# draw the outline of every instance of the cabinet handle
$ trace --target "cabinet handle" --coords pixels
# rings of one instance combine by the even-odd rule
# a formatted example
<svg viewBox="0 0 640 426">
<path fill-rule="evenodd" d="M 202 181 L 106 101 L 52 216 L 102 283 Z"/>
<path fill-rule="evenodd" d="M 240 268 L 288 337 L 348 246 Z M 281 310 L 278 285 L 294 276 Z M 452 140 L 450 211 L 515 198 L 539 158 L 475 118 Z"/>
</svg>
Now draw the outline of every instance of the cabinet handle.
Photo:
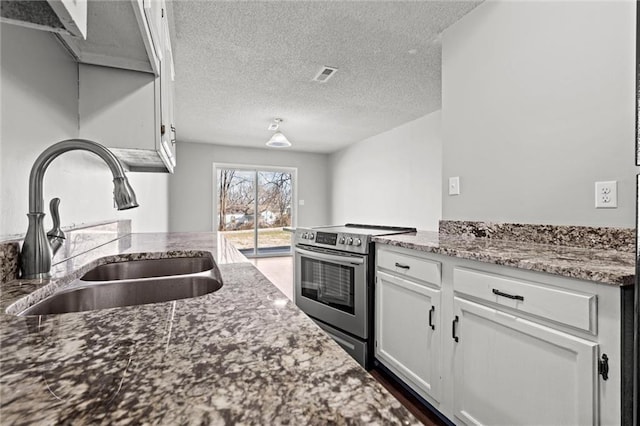
<svg viewBox="0 0 640 426">
<path fill-rule="evenodd" d="M 608 374 L 609 370 L 608 357 L 606 354 L 603 354 L 600 361 L 598 361 L 598 367 L 599 373 L 605 381 L 608 380 Z"/>
<path fill-rule="evenodd" d="M 429 312 L 429 325 L 433 331 L 434 329 L 435 331 L 435 326 L 433 323 L 433 315 L 435 311 L 435 306 L 432 306 Z"/>
<path fill-rule="evenodd" d="M 517 300 L 524 301 L 524 297 L 519 295 L 513 295 L 506 293 L 500 291 L 496 289 L 492 289 L 493 294 L 511 299 Z"/>
<path fill-rule="evenodd" d="M 396 267 L 408 270 L 410 269 L 410 266 L 409 265 L 401 264 L 397 262 L 395 264 Z"/>
<path fill-rule="evenodd" d="M 170 141 L 174 146 L 176 143 L 177 138 L 177 134 L 176 127 L 172 125 L 171 126 L 171 131 L 173 134 L 173 139 L 172 137 Z"/>
<path fill-rule="evenodd" d="M 458 321 L 459 323 L 459 318 L 456 314 L 455 318 L 452 323 L 452 337 L 456 343 L 457 341 L 458 343 L 459 339 L 457 335 L 456 337 L 456 331 Z"/>
</svg>

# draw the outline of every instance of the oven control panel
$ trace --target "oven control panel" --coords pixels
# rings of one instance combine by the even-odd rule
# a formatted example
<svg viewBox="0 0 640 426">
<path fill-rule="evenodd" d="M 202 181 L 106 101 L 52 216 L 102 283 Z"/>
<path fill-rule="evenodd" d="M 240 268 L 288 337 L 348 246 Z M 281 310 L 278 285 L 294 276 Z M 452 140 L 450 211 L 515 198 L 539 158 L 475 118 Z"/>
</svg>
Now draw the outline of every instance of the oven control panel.
<svg viewBox="0 0 640 426">
<path fill-rule="evenodd" d="M 310 229 L 297 229 L 295 235 L 295 245 L 306 245 L 330 248 L 338 250 L 364 254 L 368 252 L 367 240 L 368 236 L 359 234 L 352 234 L 339 232 L 337 233 L 324 232 Z"/>
<path fill-rule="evenodd" d="M 335 246 L 337 242 L 338 238 L 338 234 L 334 233 L 317 232 L 316 235 L 316 242 L 322 244 L 330 245 Z M 312 231 L 311 236 L 314 235 Z"/>
</svg>

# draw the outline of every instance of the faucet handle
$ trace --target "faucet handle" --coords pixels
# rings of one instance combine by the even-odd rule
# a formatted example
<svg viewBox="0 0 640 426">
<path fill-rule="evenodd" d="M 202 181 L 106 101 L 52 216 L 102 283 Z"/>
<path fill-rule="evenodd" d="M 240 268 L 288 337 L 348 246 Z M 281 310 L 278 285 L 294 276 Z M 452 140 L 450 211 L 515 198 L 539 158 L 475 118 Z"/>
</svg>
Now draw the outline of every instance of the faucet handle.
<svg viewBox="0 0 640 426">
<path fill-rule="evenodd" d="M 50 202 L 50 211 L 52 218 L 53 224 L 53 228 L 47 233 L 47 237 L 49 241 L 52 251 L 52 255 L 55 255 L 62 246 L 65 239 L 65 235 L 60 226 L 59 206 L 60 202 L 60 198 L 53 198 Z"/>
</svg>

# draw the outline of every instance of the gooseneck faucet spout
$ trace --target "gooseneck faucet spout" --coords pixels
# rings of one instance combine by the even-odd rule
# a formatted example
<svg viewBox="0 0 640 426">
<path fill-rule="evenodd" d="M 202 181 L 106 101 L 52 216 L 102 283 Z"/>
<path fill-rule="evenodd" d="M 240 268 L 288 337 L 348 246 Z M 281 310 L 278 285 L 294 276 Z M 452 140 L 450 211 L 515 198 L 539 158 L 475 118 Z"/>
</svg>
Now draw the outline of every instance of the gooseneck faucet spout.
<svg viewBox="0 0 640 426">
<path fill-rule="evenodd" d="M 102 145 L 92 141 L 81 139 L 69 139 L 57 143 L 49 147 L 37 158 L 32 167 L 29 180 L 29 225 L 24 241 L 21 254 L 22 279 L 35 279 L 48 278 L 50 274 L 52 257 L 52 243 L 57 250 L 61 244 L 65 234 L 52 230 L 47 237 L 44 231 L 43 220 L 45 215 L 43 211 L 43 187 L 44 175 L 50 163 L 60 155 L 68 151 L 81 150 L 92 152 L 101 158 L 109 167 L 113 176 L 114 188 L 114 197 L 118 210 L 133 208 L 138 206 L 135 194 L 126 177 L 123 166 L 114 154 Z M 55 201 L 55 213 L 52 212 L 58 222 L 57 203 Z M 54 223 L 54 228 L 58 227 Z"/>
</svg>

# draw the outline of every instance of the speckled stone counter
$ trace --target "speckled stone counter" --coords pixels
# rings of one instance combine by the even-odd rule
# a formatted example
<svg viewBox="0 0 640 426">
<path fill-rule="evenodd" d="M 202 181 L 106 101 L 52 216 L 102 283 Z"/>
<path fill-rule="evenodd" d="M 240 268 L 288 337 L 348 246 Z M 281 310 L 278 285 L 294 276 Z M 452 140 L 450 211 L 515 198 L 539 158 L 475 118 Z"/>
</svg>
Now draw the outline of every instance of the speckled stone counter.
<svg viewBox="0 0 640 426">
<path fill-rule="evenodd" d="M 536 271 L 621 286 L 634 285 L 635 257 L 634 252 L 600 248 L 584 248 L 558 244 L 545 244 L 497 238 L 476 237 L 465 234 L 458 235 L 424 231 L 418 231 L 417 233 L 380 237 L 376 237 L 372 240 L 377 243 L 402 247 L 427 252 Z"/>
<path fill-rule="evenodd" d="M 51 284 L 13 281 L 2 285 L 2 304 L 4 308 L 37 289 L 28 304 L 47 296 L 47 287 L 58 288 L 97 264 L 117 259 L 154 258 L 208 252 L 218 261 L 224 284 L 219 291 L 201 297 L 162 303 L 40 317 L 22 317 L 0 314 L 0 418 L 3 424 L 350 424 L 417 424 L 416 419 L 392 396 L 282 294 L 250 262 L 226 263 L 242 260 L 231 248 L 218 247 L 215 234 L 193 234 L 134 234 L 58 264 Z"/>
</svg>

